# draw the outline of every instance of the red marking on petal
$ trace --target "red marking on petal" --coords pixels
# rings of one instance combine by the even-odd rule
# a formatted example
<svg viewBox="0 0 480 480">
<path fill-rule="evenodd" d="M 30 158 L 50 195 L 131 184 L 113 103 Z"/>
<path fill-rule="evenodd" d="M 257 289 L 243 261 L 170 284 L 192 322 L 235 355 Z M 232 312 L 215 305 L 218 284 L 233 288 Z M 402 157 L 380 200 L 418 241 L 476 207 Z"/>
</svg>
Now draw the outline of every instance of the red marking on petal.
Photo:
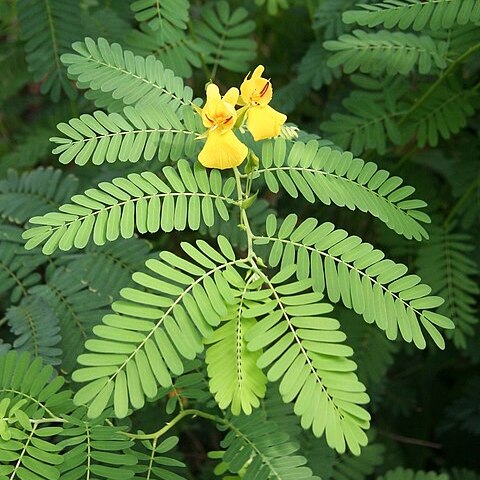
<svg viewBox="0 0 480 480">
<path fill-rule="evenodd" d="M 259 96 L 262 97 L 265 95 L 268 90 L 269 85 L 270 87 L 270 82 L 267 80 L 266 84 L 264 86 L 261 91 L 260 90 Z"/>
</svg>

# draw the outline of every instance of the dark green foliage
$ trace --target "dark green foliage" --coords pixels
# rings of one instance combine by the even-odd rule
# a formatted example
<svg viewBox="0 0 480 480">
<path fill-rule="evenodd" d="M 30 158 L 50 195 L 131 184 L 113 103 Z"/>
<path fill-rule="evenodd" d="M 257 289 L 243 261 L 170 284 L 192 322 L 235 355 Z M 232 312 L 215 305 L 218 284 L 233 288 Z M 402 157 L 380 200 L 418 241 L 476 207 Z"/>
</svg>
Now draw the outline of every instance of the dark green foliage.
<svg viewBox="0 0 480 480">
<path fill-rule="evenodd" d="M 429 36 L 418 36 L 398 32 L 394 33 L 383 31 L 371 33 L 360 30 L 355 30 L 350 34 L 343 34 L 338 40 L 325 42 L 324 46 L 328 50 L 336 52 L 330 59 L 328 63 L 333 68 L 343 64 L 344 73 L 352 73 L 358 69 L 363 73 L 370 73 L 377 76 L 385 72 L 389 75 L 402 74 L 406 75 L 417 67 L 420 74 L 427 74 L 436 69 L 443 69 L 447 68 L 446 55 L 447 44 L 443 42 L 435 43 Z"/>
<path fill-rule="evenodd" d="M 41 275 L 36 271 L 39 266 L 46 262 L 33 252 L 26 255 L 21 237 L 21 231 L 18 227 L 4 226 L 0 225 L 0 294 L 7 294 L 10 298 L 11 304 L 17 304 L 23 297 L 28 295 L 28 289 L 41 281 Z"/>
<path fill-rule="evenodd" d="M 102 315 L 106 312 L 104 308 L 109 304 L 109 298 L 92 291 L 77 277 L 67 269 L 59 268 L 47 279 L 45 284 L 35 286 L 31 288 L 30 293 L 40 298 L 54 311 L 59 323 L 61 339 L 59 345 L 62 351 L 62 366 L 67 371 L 71 371 L 75 366 L 76 358 L 83 350 L 83 343 L 90 337 L 93 326 L 100 322 Z"/>
<path fill-rule="evenodd" d="M 474 450 L 480 430 L 478 363 L 479 182 L 479 0 L 227 0 L 132 0 L 124 3 L 107 0 L 0 0 L 0 403 L 0 480 L 213 480 L 311 479 L 334 480 L 477 480 L 480 464 Z M 270 107 L 237 104 L 234 134 L 250 151 L 237 169 L 206 169 L 197 161 L 200 150 L 216 135 L 202 111 L 207 83 L 216 82 L 222 94 L 243 81 L 261 63 L 273 87 L 272 107 L 289 116 L 276 138 L 253 141 L 249 119 Z"/>
<path fill-rule="evenodd" d="M 19 0 L 17 5 L 22 37 L 25 42 L 26 61 L 35 81 L 42 82 L 41 91 L 49 94 L 54 101 L 58 101 L 62 90 L 70 97 L 75 96 L 76 92 L 66 77 L 66 72 L 60 60 L 60 55 L 69 50 L 73 41 L 83 34 L 78 11 L 78 3 L 74 0 Z"/>
<path fill-rule="evenodd" d="M 434 293 L 445 299 L 445 303 L 439 310 L 452 319 L 456 327 L 449 335 L 458 348 L 466 348 L 467 338 L 475 334 L 474 328 L 478 321 L 475 308 L 476 298 L 480 292 L 478 285 L 474 279 L 478 278 L 479 270 L 475 261 L 470 258 L 469 253 L 474 250 L 472 239 L 468 235 L 447 230 L 435 229 L 430 242 L 419 250 L 417 261 L 419 272 L 432 287 Z"/>
<path fill-rule="evenodd" d="M 9 171 L 6 178 L 0 181 L 0 214 L 11 222 L 23 225 L 32 216 L 32 211 L 39 215 L 41 215 L 60 205 L 74 193 L 78 187 L 78 180 L 72 175 L 64 175 L 61 170 L 50 168 L 39 168 L 33 171 L 24 173 L 20 175 L 14 170 Z"/>
<path fill-rule="evenodd" d="M 45 362 L 57 365 L 61 363 L 60 356 L 62 352 L 57 346 L 60 340 L 58 318 L 46 302 L 39 296 L 29 296 L 24 298 L 18 306 L 14 306 L 7 310 L 6 315 L 6 319 L 13 334 L 17 337 L 13 344 L 13 348 L 19 351 L 26 351 L 31 352 L 33 357 L 41 357 Z"/>
<path fill-rule="evenodd" d="M 463 387 L 463 395 L 453 401 L 446 410 L 446 417 L 440 428 L 443 430 L 447 430 L 458 427 L 463 431 L 472 434 L 476 436 L 480 435 L 480 407 L 478 403 L 478 398 L 480 394 L 480 377 L 476 376 L 468 380 Z"/>
<path fill-rule="evenodd" d="M 248 69 L 249 62 L 255 58 L 256 43 L 249 37 L 255 27 L 255 23 L 248 18 L 248 11 L 242 7 L 232 11 L 227 1 L 217 1 L 202 10 L 201 21 L 194 25 L 195 36 L 200 40 L 200 44 L 206 51 L 205 59 L 207 63 L 214 65 L 211 75 L 214 79 L 218 67 L 238 72 L 243 72 Z"/>
<path fill-rule="evenodd" d="M 230 430 L 220 445 L 225 449 L 221 457 L 222 463 L 216 469 L 216 474 L 221 474 L 227 470 L 233 473 L 243 472 L 241 478 L 250 479 L 260 479 L 289 477 L 301 480 L 319 480 L 318 476 L 313 476 L 311 470 L 305 466 L 306 459 L 297 453 L 299 446 L 290 440 L 288 434 L 278 432 L 276 424 L 265 419 L 261 412 L 257 412 L 249 416 L 229 417 L 220 428 L 224 430 Z"/>
</svg>

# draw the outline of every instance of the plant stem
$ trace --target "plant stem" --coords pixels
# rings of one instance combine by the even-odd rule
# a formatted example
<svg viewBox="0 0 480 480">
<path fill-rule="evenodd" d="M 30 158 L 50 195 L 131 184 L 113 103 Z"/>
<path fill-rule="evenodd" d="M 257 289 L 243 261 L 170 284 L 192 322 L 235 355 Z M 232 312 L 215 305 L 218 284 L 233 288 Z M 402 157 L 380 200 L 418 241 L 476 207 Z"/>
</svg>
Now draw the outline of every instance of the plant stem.
<svg viewBox="0 0 480 480">
<path fill-rule="evenodd" d="M 134 440 L 155 440 L 157 439 L 166 433 L 184 418 L 188 416 L 198 416 L 205 419 L 210 420 L 216 423 L 227 424 L 226 420 L 222 418 L 212 414 L 195 409 L 186 409 L 177 414 L 170 422 L 163 427 L 157 431 L 149 434 L 144 434 L 140 433 L 136 434 L 125 432 L 123 434 Z"/>
<path fill-rule="evenodd" d="M 403 125 L 410 116 L 423 105 L 426 101 L 439 87 L 452 72 L 454 70 L 465 60 L 474 53 L 480 49 L 480 43 L 477 43 L 468 49 L 465 53 L 460 56 L 451 64 L 449 68 L 445 70 L 442 74 L 437 80 L 407 112 L 405 116 L 399 121 L 399 126 Z"/>
<path fill-rule="evenodd" d="M 398 161 L 393 167 L 391 171 L 392 171 L 392 173 L 399 170 L 404 164 L 408 162 L 414 153 L 418 150 L 418 147 L 415 143 L 407 152 L 403 154 L 401 158 Z"/>
<path fill-rule="evenodd" d="M 476 177 L 470 184 L 461 197 L 454 206 L 447 217 L 443 225 L 446 229 L 450 223 L 458 212 L 458 211 L 473 193 L 480 182 L 480 176 Z"/>
<path fill-rule="evenodd" d="M 251 259 L 255 258 L 255 254 L 253 250 L 253 238 L 254 236 L 250 226 L 247 214 L 245 208 L 242 207 L 242 203 L 245 197 L 242 187 L 241 179 L 241 175 L 238 168 L 234 167 L 234 172 L 237 188 L 238 201 L 238 205 L 240 210 L 240 225 L 244 230 L 247 237 L 247 245 L 248 249 L 247 258 Z M 247 185 L 248 183 L 248 176 L 247 178 Z"/>
</svg>

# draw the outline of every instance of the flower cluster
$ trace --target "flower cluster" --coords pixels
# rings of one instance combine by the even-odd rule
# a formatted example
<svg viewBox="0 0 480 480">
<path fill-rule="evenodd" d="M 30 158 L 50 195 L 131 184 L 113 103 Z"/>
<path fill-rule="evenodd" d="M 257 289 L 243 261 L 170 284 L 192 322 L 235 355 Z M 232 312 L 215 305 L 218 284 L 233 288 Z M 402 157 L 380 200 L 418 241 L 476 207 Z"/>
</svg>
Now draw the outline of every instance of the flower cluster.
<svg viewBox="0 0 480 480">
<path fill-rule="evenodd" d="M 226 169 L 235 167 L 241 164 L 248 154 L 248 148 L 237 137 L 232 130 L 237 123 L 237 119 L 244 120 L 255 141 L 278 136 L 282 126 L 286 120 L 286 115 L 278 112 L 268 105 L 272 98 L 273 92 L 270 80 L 262 77 L 265 68 L 260 64 L 251 75 L 247 75 L 239 90 L 234 87 L 230 88 L 222 98 L 218 86 L 212 83 L 207 86 L 206 93 L 207 99 L 203 109 L 198 109 L 198 113 L 201 115 L 203 124 L 208 130 L 205 134 L 207 140 L 198 157 L 201 164 L 208 168 Z M 241 106 L 239 110 L 234 109 L 236 105 Z"/>
</svg>

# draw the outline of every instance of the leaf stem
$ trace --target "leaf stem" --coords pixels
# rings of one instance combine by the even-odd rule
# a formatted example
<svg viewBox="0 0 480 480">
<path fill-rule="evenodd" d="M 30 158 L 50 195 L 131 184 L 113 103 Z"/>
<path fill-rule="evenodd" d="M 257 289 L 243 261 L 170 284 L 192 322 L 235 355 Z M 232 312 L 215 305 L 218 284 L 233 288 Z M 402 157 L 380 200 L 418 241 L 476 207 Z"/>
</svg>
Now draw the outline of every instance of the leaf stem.
<svg viewBox="0 0 480 480">
<path fill-rule="evenodd" d="M 403 125 L 409 117 L 425 103 L 428 98 L 432 95 L 452 72 L 454 70 L 465 60 L 474 53 L 480 49 L 480 42 L 471 47 L 464 53 L 455 60 L 442 74 L 437 80 L 407 112 L 403 118 L 399 122 L 399 126 Z"/>
<path fill-rule="evenodd" d="M 252 259 L 256 257 L 253 248 L 253 238 L 254 236 L 250 226 L 247 214 L 245 209 L 242 205 L 243 200 L 246 198 L 242 188 L 241 175 L 237 167 L 234 167 L 234 171 L 237 188 L 238 201 L 238 205 L 240 210 L 240 227 L 244 230 L 247 237 L 247 246 L 248 250 L 247 255 L 247 259 Z M 247 188 L 249 188 L 248 185 L 248 176 L 247 179 Z"/>
<path fill-rule="evenodd" d="M 216 415 L 211 414 L 195 409 L 186 409 L 177 414 L 173 419 L 164 426 L 157 431 L 149 434 L 140 433 L 134 434 L 135 433 L 124 432 L 124 436 L 125 435 L 134 440 L 155 440 L 157 439 L 166 433 L 184 418 L 188 416 L 196 416 L 207 419 L 220 424 L 226 425 L 227 421 Z"/>
<path fill-rule="evenodd" d="M 465 191 L 461 197 L 454 206 L 447 217 L 443 224 L 444 228 L 447 228 L 459 210 L 469 198 L 475 190 L 475 189 L 480 183 L 480 176 L 479 176 L 473 180 Z"/>
</svg>

